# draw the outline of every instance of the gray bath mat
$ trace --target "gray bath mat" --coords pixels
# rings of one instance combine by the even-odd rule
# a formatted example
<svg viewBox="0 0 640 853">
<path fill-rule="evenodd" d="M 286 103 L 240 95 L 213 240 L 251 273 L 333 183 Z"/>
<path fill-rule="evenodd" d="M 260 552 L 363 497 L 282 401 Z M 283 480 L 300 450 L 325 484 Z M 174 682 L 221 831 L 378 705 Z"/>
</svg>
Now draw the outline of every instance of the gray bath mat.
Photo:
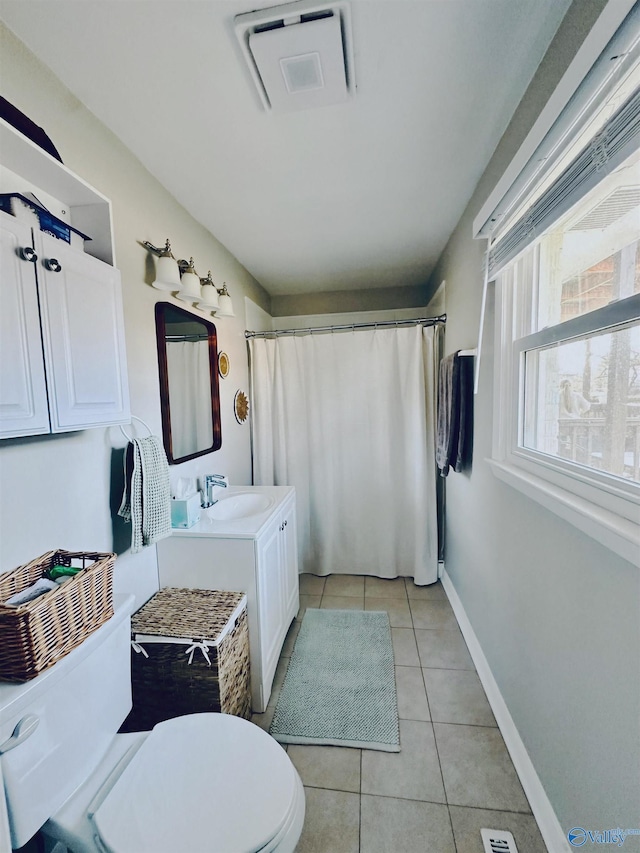
<svg viewBox="0 0 640 853">
<path fill-rule="evenodd" d="M 393 652 L 387 612 L 347 610 L 325 610 L 308 608 L 305 613 L 270 728 L 271 735 L 281 743 L 336 745 L 400 752 L 398 717 Z"/>
</svg>

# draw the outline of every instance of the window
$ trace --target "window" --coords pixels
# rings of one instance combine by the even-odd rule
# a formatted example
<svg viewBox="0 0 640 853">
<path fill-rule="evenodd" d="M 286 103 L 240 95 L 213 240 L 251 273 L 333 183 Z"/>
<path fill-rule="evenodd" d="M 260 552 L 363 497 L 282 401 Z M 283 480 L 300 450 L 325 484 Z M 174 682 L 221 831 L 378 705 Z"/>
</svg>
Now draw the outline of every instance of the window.
<svg viewBox="0 0 640 853">
<path fill-rule="evenodd" d="M 559 219 L 541 239 L 531 245 L 500 273 L 496 282 L 500 320 L 497 327 L 499 350 L 496 396 L 498 403 L 494 440 L 494 466 L 496 473 L 552 508 L 630 560 L 638 562 L 640 555 L 638 534 L 640 506 L 640 152 L 634 153 Z"/>
<path fill-rule="evenodd" d="M 473 221 L 474 237 L 489 239 L 482 305 L 486 304 L 488 282 L 496 283 L 493 446 L 491 464 L 495 474 L 628 560 L 640 563 L 640 4 L 609 0 L 513 159 Z M 481 319 L 478 353 L 480 357 L 483 323 Z"/>
</svg>

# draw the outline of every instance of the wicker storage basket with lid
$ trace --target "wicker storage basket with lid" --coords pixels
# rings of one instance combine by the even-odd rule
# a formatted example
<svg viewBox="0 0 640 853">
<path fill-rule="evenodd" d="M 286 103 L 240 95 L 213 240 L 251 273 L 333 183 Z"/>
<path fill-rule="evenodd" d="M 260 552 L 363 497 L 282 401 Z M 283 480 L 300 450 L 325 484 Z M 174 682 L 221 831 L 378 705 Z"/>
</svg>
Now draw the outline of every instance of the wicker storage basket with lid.
<svg viewBox="0 0 640 853">
<path fill-rule="evenodd" d="M 250 719 L 250 671 L 246 596 L 242 593 L 195 589 L 162 588 L 132 618 L 132 674 L 133 708 L 123 730 L 147 730 L 163 720 L 191 713 L 217 711 Z"/>
<path fill-rule="evenodd" d="M 0 680 L 18 682 L 30 680 L 55 663 L 79 645 L 93 632 L 113 615 L 112 576 L 116 555 L 112 553 L 57 551 L 48 552 L 28 563 L 0 576 Z M 13 595 L 30 587 L 55 566 L 73 566 L 82 570 L 57 588 L 19 606 L 8 606 L 4 603 Z"/>
</svg>

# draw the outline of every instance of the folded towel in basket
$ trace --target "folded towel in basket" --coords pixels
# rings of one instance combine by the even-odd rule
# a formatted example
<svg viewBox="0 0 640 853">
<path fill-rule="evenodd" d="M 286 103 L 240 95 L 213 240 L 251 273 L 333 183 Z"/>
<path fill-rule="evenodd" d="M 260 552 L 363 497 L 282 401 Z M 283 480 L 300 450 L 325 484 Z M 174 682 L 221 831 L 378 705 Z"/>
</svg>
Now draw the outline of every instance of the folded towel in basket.
<svg viewBox="0 0 640 853">
<path fill-rule="evenodd" d="M 155 435 L 132 440 L 126 448 L 124 460 L 124 471 L 125 483 L 122 501 L 118 514 L 132 524 L 132 552 L 136 553 L 145 547 L 171 535 L 170 487 L 167 457 L 160 441 Z"/>
</svg>

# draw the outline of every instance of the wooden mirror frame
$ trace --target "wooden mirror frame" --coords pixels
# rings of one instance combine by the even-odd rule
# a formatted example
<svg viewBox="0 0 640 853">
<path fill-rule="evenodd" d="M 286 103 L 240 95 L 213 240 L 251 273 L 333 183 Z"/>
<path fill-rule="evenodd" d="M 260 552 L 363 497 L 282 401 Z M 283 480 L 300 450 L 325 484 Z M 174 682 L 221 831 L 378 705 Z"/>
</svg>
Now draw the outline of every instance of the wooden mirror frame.
<svg viewBox="0 0 640 853">
<path fill-rule="evenodd" d="M 169 464 L 178 464 L 218 450 L 222 446 L 218 369 L 217 336 L 215 324 L 172 303 L 157 302 L 155 308 L 156 334 L 163 434 L 163 442 Z M 208 339 L 213 443 L 208 447 L 191 454 L 176 458 L 173 453 L 166 343 L 166 326 L 165 313 L 167 309 L 184 316 L 185 320 L 202 324 L 207 329 Z"/>
</svg>

